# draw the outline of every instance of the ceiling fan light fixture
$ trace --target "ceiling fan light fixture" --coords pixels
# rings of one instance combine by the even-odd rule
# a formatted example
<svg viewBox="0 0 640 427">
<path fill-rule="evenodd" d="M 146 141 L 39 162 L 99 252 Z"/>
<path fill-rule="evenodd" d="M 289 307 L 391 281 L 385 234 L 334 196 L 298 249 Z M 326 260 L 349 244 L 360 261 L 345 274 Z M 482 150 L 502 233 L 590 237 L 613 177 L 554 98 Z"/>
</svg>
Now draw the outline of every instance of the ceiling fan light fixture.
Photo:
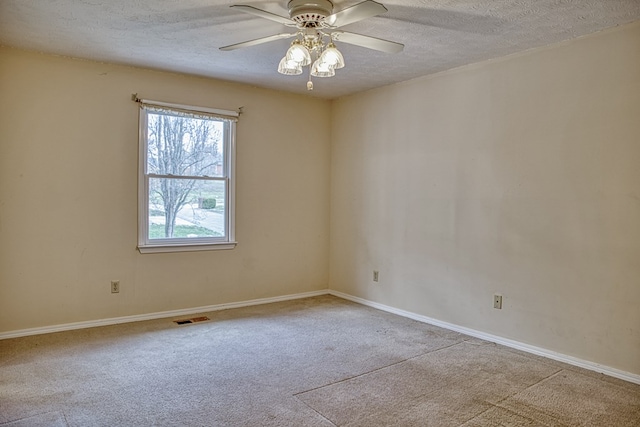
<svg viewBox="0 0 640 427">
<path fill-rule="evenodd" d="M 325 50 L 322 53 L 319 59 L 323 62 L 329 64 L 332 68 L 337 69 L 343 68 L 345 66 L 344 57 L 332 41 L 327 46 Z"/>
<path fill-rule="evenodd" d="M 294 61 L 300 64 L 300 66 L 306 66 L 311 64 L 311 56 L 309 51 L 300 41 L 296 39 L 292 43 L 285 56 L 287 60 Z"/>
<path fill-rule="evenodd" d="M 288 59 L 286 56 L 281 59 L 277 70 L 280 74 L 289 75 L 298 75 L 302 74 L 302 68 L 301 64 L 293 60 Z"/>
<path fill-rule="evenodd" d="M 397 53 L 403 50 L 404 45 L 396 42 L 335 29 L 387 12 L 387 8 L 382 4 L 374 0 L 362 0 L 357 4 L 335 11 L 333 0 L 287 0 L 289 17 L 282 16 L 254 6 L 244 4 L 232 5 L 237 10 L 264 18 L 296 29 L 295 33 L 282 33 L 221 47 L 224 51 L 253 46 L 285 38 L 293 39 L 284 57 L 280 60 L 277 70 L 280 74 L 293 76 L 303 74 L 303 67 L 309 66 L 307 87 L 308 91 L 313 89 L 312 77 L 331 77 L 335 75 L 335 70 L 345 67 L 344 57 L 333 42 L 337 41 L 387 53 Z"/>
<path fill-rule="evenodd" d="M 310 74 L 315 77 L 331 77 L 335 75 L 335 70 L 329 63 L 320 61 L 322 60 L 319 57 L 312 65 Z"/>
</svg>

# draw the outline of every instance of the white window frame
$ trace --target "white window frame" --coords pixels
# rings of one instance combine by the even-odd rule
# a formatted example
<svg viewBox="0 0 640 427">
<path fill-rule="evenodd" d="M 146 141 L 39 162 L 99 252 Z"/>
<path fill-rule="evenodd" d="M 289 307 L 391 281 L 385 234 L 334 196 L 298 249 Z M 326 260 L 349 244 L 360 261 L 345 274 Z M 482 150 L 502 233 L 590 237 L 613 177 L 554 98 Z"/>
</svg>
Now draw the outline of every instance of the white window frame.
<svg viewBox="0 0 640 427">
<path fill-rule="evenodd" d="M 236 124 L 239 113 L 235 111 L 224 110 L 140 99 L 135 99 L 139 104 L 139 157 L 138 180 L 138 250 L 142 253 L 157 253 L 210 250 L 233 249 L 238 244 L 235 240 L 235 180 L 236 136 Z M 149 239 L 149 177 L 161 178 L 170 176 L 148 174 L 147 168 L 148 136 L 147 106 L 171 110 L 207 115 L 211 117 L 226 120 L 229 136 L 224 138 L 223 145 L 224 161 L 223 176 L 214 180 L 224 180 L 226 187 L 225 196 L 225 223 L 226 237 L 192 238 Z"/>
</svg>

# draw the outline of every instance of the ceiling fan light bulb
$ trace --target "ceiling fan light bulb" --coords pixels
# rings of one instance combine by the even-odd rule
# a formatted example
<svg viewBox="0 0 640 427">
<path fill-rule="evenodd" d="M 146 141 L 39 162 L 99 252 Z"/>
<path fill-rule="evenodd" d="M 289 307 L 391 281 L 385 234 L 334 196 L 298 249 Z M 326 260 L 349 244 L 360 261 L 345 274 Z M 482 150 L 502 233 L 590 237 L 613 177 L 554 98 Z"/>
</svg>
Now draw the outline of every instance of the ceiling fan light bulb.
<svg viewBox="0 0 640 427">
<path fill-rule="evenodd" d="M 291 45 L 287 52 L 286 57 L 288 59 L 296 62 L 303 66 L 309 65 L 311 62 L 311 57 L 309 52 L 307 48 L 301 44 L 299 40 L 294 40 Z"/>
<path fill-rule="evenodd" d="M 286 75 L 297 75 L 302 74 L 302 68 L 300 64 L 294 61 L 289 60 L 287 57 L 283 57 L 280 62 L 278 68 L 278 73 Z"/>
</svg>

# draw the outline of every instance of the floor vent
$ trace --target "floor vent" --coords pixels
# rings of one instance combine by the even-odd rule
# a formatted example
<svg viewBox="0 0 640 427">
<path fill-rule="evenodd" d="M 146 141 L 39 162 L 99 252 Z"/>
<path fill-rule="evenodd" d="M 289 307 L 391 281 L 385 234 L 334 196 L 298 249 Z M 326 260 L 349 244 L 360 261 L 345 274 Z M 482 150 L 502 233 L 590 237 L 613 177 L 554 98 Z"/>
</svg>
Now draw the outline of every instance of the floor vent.
<svg viewBox="0 0 640 427">
<path fill-rule="evenodd" d="M 198 317 L 187 319 L 176 320 L 173 322 L 179 325 L 194 323 L 199 322 L 210 320 L 208 317 L 204 316 L 200 317 Z"/>
</svg>

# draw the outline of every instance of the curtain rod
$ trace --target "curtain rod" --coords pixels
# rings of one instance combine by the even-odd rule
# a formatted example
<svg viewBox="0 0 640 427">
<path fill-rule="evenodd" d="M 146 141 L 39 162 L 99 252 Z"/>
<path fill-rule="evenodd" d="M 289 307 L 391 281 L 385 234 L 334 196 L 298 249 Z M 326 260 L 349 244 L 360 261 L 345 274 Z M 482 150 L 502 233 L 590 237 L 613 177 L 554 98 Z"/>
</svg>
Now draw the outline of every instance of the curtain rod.
<svg viewBox="0 0 640 427">
<path fill-rule="evenodd" d="M 217 109 L 206 107 L 201 107 L 172 103 L 165 102 L 138 98 L 138 93 L 133 93 L 131 99 L 135 102 L 139 103 L 152 105 L 156 106 L 173 108 L 190 111 L 199 112 L 204 112 L 226 116 L 231 117 L 239 117 L 243 112 L 243 107 L 239 107 L 236 111 L 230 110 Z"/>
</svg>

